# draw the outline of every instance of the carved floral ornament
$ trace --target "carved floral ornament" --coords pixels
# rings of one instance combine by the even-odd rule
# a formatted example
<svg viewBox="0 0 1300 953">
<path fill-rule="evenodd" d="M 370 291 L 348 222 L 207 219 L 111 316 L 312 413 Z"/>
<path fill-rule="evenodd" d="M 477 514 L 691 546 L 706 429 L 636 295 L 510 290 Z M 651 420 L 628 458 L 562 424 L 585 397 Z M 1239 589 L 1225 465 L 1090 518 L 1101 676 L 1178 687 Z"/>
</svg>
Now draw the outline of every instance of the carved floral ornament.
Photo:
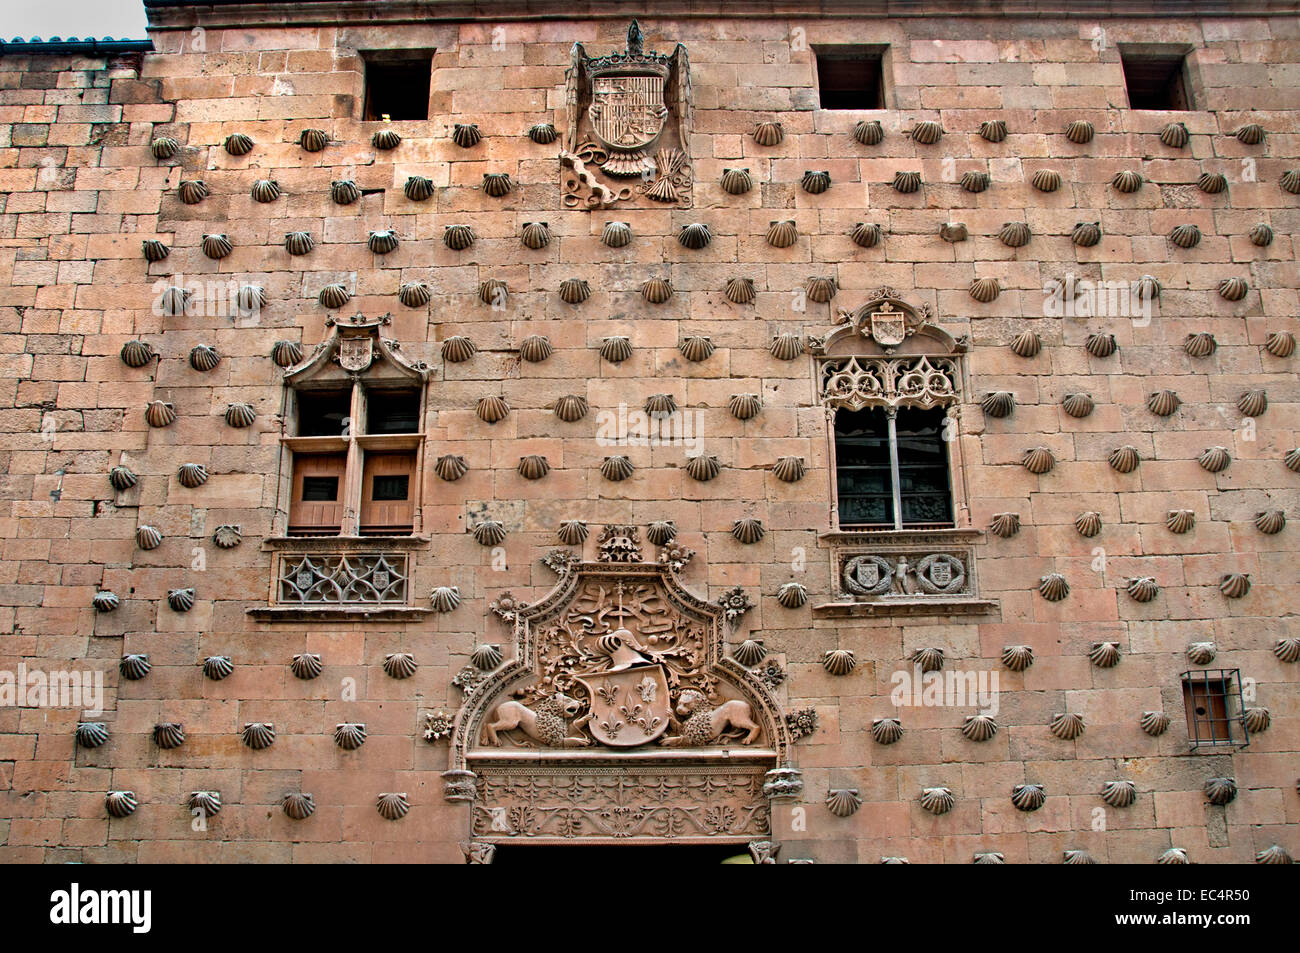
<svg viewBox="0 0 1300 953">
<path fill-rule="evenodd" d="M 681 585 L 670 563 L 635 560 L 625 550 L 640 546 L 632 527 L 615 527 L 608 534 L 609 554 L 595 563 L 574 558 L 551 566 L 561 575 L 553 590 L 535 603 L 493 608 L 514 629 L 514 657 L 472 684 L 461 685 L 465 700 L 454 718 L 445 793 L 450 801 L 472 801 L 472 835 L 492 841 L 516 837 L 560 841 L 660 840 L 704 837 L 740 840 L 769 833 L 770 771 L 794 772 L 787 761 L 791 737 L 783 712 L 764 681 L 726 654 L 724 608 L 694 596 Z"/>
</svg>

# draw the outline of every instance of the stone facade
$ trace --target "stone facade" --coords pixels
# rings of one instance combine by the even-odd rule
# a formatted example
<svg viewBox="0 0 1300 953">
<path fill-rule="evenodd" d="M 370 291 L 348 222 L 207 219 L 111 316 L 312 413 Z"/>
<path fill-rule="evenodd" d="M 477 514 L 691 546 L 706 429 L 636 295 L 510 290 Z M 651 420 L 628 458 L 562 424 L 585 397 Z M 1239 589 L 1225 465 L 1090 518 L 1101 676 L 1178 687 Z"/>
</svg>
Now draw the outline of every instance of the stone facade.
<svg viewBox="0 0 1300 953">
<path fill-rule="evenodd" d="M 642 16 L 646 50 L 688 52 L 690 122 L 672 126 L 690 160 L 691 201 L 565 207 L 572 46 L 595 58 L 628 44 L 623 14 L 450 20 L 459 6 L 330 4 L 331 24 L 294 5 L 151 6 L 152 54 L 112 57 L 6 51 L 0 58 L 0 480 L 0 667 L 104 672 L 105 711 L 0 706 L 0 857 L 7 861 L 446 861 L 490 857 L 496 828 L 476 811 L 447 736 L 485 644 L 515 658 L 517 617 L 501 601 L 542 602 L 580 563 L 596 573 L 604 524 L 638 526 L 645 563 L 677 546 L 680 583 L 731 649 L 761 639 L 763 660 L 716 663 L 737 684 L 766 682 L 788 725 L 759 717 L 772 768 L 802 773 L 769 802 L 778 860 L 971 862 L 978 853 L 1052 864 L 1079 850 L 1099 861 L 1148 863 L 1179 847 L 1195 862 L 1249 862 L 1273 845 L 1300 852 L 1300 670 L 1277 643 L 1296 636 L 1297 530 L 1258 528 L 1259 512 L 1300 518 L 1300 477 L 1284 460 L 1300 443 L 1300 378 L 1282 332 L 1297 333 L 1299 197 L 1282 182 L 1300 163 L 1300 22 L 1294 12 L 1209 18 L 1186 2 L 1174 17 L 924 15 L 758 10 L 743 19 L 690 15 L 670 1 Z M 286 538 L 292 399 L 272 350 L 288 340 L 306 363 L 337 335 L 340 382 L 349 363 L 422 382 L 416 535 L 398 540 Z M 953 361 L 956 398 L 946 400 L 956 525 L 917 535 L 837 532 L 822 361 L 851 352 L 864 361 L 913 353 Z M 360 122 L 365 50 L 434 49 L 428 121 Z M 1253 730 L 1244 749 L 1189 752 L 1181 673 L 1239 669 Z M 850 41 L 885 45 L 886 110 L 819 110 L 813 49 Z M 1120 46 L 1185 43 L 1197 111 L 1127 109 Z M 998 673 L 997 733 L 962 732 L 976 705 L 895 704 L 893 675 L 939 661 L 942 672 Z M 365 563 L 368 584 L 399 593 L 383 608 L 285 602 L 303 557 L 318 567 L 343 555 Z M 1044 287 L 1067 277 L 1122 285 L 1152 275 L 1161 287 L 1149 319 L 1065 315 Z M 601 431 L 666 393 L 688 443 L 609 445 Z M 845 589 L 848 563 L 879 552 L 889 579 L 900 559 L 950 552 L 885 600 Z M 907 312 L 917 334 L 890 348 L 843 319 L 874 300 Z M 763 775 L 701 759 L 683 783 L 697 803 L 699 778 L 733 771 L 741 787 L 717 803 L 752 804 Z M 209 301 L 169 316 L 158 299 L 182 279 Z M 251 317 L 214 300 L 247 284 L 266 291 Z M 696 453 L 717 456 L 719 475 L 698 481 L 684 467 Z M 219 792 L 219 813 L 196 825 L 194 792 Z M 553 409 L 567 395 L 584 397 L 590 413 L 567 423 Z M 1017 248 L 998 239 L 1005 222 L 1026 222 L 1033 237 Z M 739 195 L 722 188 L 723 171 L 743 167 L 754 185 Z M 719 601 L 738 587 L 754 607 L 728 620 Z M 104 723 L 107 743 L 78 746 L 78 722 Z M 162 427 L 145 420 L 150 401 L 171 403 L 177 419 Z M 777 221 L 794 222 L 795 243 L 777 248 L 765 236 Z M 741 849 L 767 821 L 760 808 L 729 842 Z M 470 225 L 475 242 L 456 251 L 444 239 L 447 226 Z M 879 587 L 881 565 L 856 562 L 855 586 Z M 1179 399 L 1171 415 L 1148 410 L 1148 396 L 1168 389 Z M 119 355 L 135 339 L 157 352 L 135 368 Z M 309 254 L 289 254 L 284 235 L 303 230 L 315 241 Z M 561 283 L 577 277 L 590 289 L 577 304 L 561 300 Z M 143 653 L 151 671 L 133 681 L 118 660 Z M 550 342 L 544 361 L 520 359 L 530 335 Z M 709 356 L 688 361 L 679 343 L 708 336 Z M 707 224 L 707 246 L 686 248 L 680 229 Z M 647 302 L 643 282 L 670 279 L 667 301 Z M 753 279 L 753 301 L 730 300 L 730 279 Z M 779 143 L 756 143 L 755 123 L 779 121 Z M 1141 463 L 1125 474 L 1107 463 L 1125 445 Z M 556 536 L 566 520 L 589 524 L 584 543 Z M 630 226 L 629 244 L 601 242 L 610 221 Z M 520 232 L 542 221 L 550 241 L 526 248 Z M 601 344 L 621 335 L 631 356 L 607 361 Z M 803 460 L 793 483 L 772 472 L 782 457 Z M 460 455 L 468 470 L 444 480 L 437 460 Z M 495 396 L 510 412 L 489 424 L 479 401 Z M 646 528 L 669 519 L 676 535 L 656 547 Z M 1023 455 L 1042 446 L 1053 466 L 1034 474 Z M 509 193 L 488 195 L 484 174 L 509 174 Z M 1094 245 L 1071 240 L 1079 222 L 1100 224 Z M 863 221 L 882 230 L 869 248 L 850 237 Z M 1042 347 L 1025 357 L 1009 345 L 1030 330 Z M 852 134 L 873 119 L 885 135 L 869 146 Z M 1168 237 L 1190 223 L 1202 238 L 1184 249 Z M 1186 124 L 1186 146 L 1161 141 L 1168 123 Z M 1171 721 L 1158 737 L 1139 725 L 1154 710 Z M 209 194 L 186 205 L 180 185 L 199 179 Z M 373 231 L 399 238 L 387 254 L 366 246 Z M 427 285 L 428 303 L 398 299 L 408 283 Z M 1079 393 L 1095 406 L 1076 418 L 1061 403 Z M 986 191 L 962 189 L 965 172 L 988 172 Z M 518 470 L 534 454 L 550 467 L 540 480 Z M 1225 174 L 1225 192 L 1197 188 L 1205 172 Z M 490 786 L 511 791 L 510 768 L 491 767 Z M 478 125 L 477 144 L 457 144 L 455 124 Z M 345 179 L 361 193 L 345 206 L 330 191 Z M 745 420 L 731 401 L 749 393 L 761 407 Z M 809 192 L 804 173 L 826 170 L 831 187 Z M 1112 185 L 1124 170 L 1144 177 L 1135 193 Z M 772 352 L 781 334 L 796 336 L 793 360 Z M 337 283 L 347 302 L 327 309 L 320 292 Z M 327 134 L 320 152 L 300 145 L 304 129 Z M 257 751 L 247 741 L 267 723 L 275 742 Z M 1075 120 L 1095 127 L 1086 143 L 1064 134 Z M 1250 122 L 1267 134 L 1256 144 L 1232 136 Z M 549 144 L 527 135 L 540 122 L 562 134 Z M 279 184 L 273 202 L 250 194 L 262 179 Z M 147 238 L 170 248 L 157 262 L 141 255 Z M 1197 665 L 1187 647 L 1209 642 L 1213 661 Z M 222 146 L 233 133 L 253 140 L 241 156 Z M 179 142 L 175 156 L 154 158 L 159 136 Z M 982 139 L 981 124 L 999 119 L 1006 139 Z M 466 361 L 445 345 L 460 336 L 475 345 Z M 1186 339 L 1204 333 L 1217 345 L 1204 357 Z M 1054 192 L 1032 184 L 1040 171 L 1060 173 Z M 892 185 L 907 170 L 923 181 L 913 193 Z M 1165 525 L 1181 510 L 1193 514 L 1187 533 Z M 109 479 L 118 465 L 137 478 L 120 490 Z M 1247 284 L 1238 301 L 1219 290 L 1230 278 Z M 1225 800 L 1213 778 L 1234 778 L 1236 797 Z M 965 241 L 941 238 L 945 223 L 964 225 Z M 385 129 L 401 135 L 391 150 L 371 142 Z M 1225 447 L 1227 468 L 1198 458 Z M 200 344 L 222 358 L 204 371 Z"/>
</svg>

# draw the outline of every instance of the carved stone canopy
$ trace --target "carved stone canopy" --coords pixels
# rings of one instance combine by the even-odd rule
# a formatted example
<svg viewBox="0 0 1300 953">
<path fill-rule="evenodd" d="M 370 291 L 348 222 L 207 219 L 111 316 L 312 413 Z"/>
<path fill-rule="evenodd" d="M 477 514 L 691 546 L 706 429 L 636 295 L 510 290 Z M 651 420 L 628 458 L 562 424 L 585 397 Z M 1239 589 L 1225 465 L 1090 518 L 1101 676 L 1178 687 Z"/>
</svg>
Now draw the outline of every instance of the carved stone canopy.
<svg viewBox="0 0 1300 953">
<path fill-rule="evenodd" d="M 296 384 L 314 377 L 335 364 L 349 375 L 369 372 L 377 358 L 385 370 L 393 372 L 398 376 L 422 382 L 427 380 L 430 370 L 426 362 L 409 360 L 401 351 L 400 342 L 382 336 L 381 329 L 391 323 L 391 316 L 387 314 L 372 318 L 357 314 L 350 318 L 338 320 L 331 318 L 327 320 L 327 326 L 332 327 L 332 333 L 314 347 L 312 352 L 300 363 L 284 370 L 283 377 L 286 384 Z"/>
<path fill-rule="evenodd" d="M 866 354 L 878 353 L 886 355 L 903 354 L 952 355 L 964 353 L 968 342 L 954 338 L 935 324 L 933 312 L 929 305 L 911 305 L 892 288 L 882 287 L 870 293 L 866 302 L 852 311 L 839 309 L 835 327 L 823 337 L 809 336 L 809 351 L 815 355 Z"/>
</svg>

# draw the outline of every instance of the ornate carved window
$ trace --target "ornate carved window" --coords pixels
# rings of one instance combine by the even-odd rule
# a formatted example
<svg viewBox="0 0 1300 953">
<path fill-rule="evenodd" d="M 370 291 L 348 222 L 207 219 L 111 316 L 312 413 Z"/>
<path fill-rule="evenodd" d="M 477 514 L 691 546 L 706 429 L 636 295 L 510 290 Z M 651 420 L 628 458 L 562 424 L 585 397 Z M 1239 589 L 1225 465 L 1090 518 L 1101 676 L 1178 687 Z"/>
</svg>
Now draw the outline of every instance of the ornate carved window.
<svg viewBox="0 0 1300 953">
<path fill-rule="evenodd" d="M 888 288 L 876 291 L 854 312 L 840 312 L 839 325 L 823 338 L 812 338 L 818 396 L 826 411 L 831 470 L 829 531 L 821 537 L 831 545 L 836 602 L 818 608 L 822 613 L 984 611 L 994 604 L 978 598 L 972 547 L 983 534 L 970 528 L 958 433 L 965 346 L 932 323 L 928 308 L 914 308 Z"/>
</svg>

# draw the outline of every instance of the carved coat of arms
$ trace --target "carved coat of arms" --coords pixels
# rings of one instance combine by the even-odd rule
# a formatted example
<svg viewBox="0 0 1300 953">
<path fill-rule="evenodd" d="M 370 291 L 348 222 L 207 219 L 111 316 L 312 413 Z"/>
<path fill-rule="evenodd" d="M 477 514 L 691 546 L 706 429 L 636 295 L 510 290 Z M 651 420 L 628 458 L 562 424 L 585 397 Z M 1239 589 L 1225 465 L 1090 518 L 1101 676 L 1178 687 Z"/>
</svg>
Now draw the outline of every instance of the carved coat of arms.
<svg viewBox="0 0 1300 953">
<path fill-rule="evenodd" d="M 889 302 L 885 301 L 878 310 L 871 313 L 870 318 L 870 332 L 873 339 L 883 347 L 887 348 L 897 346 L 903 342 L 908 332 L 905 313 L 894 309 Z"/>
<path fill-rule="evenodd" d="M 670 723 L 670 698 L 666 675 L 662 664 L 634 665 L 622 670 L 577 678 L 589 692 L 591 717 L 587 726 L 597 741 L 612 747 L 632 747 L 652 742 L 664 734 Z"/>
<path fill-rule="evenodd" d="M 352 337 L 342 338 L 339 343 L 338 358 L 340 366 L 345 370 L 353 372 L 360 372 L 366 370 L 373 361 L 373 339 L 369 336 L 363 337 Z"/>
</svg>

